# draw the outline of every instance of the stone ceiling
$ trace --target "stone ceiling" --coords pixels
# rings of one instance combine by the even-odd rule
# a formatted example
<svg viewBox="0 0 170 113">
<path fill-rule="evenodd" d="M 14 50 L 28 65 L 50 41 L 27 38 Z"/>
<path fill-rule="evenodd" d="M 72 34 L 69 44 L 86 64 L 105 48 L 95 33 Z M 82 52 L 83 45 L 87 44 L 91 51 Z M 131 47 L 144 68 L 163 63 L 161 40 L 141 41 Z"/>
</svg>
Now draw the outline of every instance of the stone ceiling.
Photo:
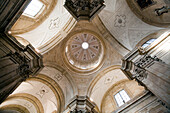
<svg viewBox="0 0 170 113">
<path fill-rule="evenodd" d="M 150 34 L 163 28 L 153 26 L 145 23 L 136 16 L 130 9 L 126 1 L 127 0 L 105 0 L 106 6 L 94 20 L 90 22 L 88 21 L 84 21 L 76 22 L 67 11 L 63 8 L 64 0 L 58 0 L 57 5 L 51 13 L 43 23 L 33 30 L 23 34 L 18 34 L 17 36 L 24 39 L 28 41 L 43 54 L 43 60 L 45 67 L 40 73 L 49 77 L 55 81 L 60 87 L 64 95 L 65 99 L 66 106 L 70 99 L 75 95 L 86 95 L 93 98 L 94 101 L 100 109 L 102 100 L 105 94 L 109 89 L 123 81 L 128 81 L 127 77 L 124 75 L 120 69 L 121 65 L 121 58 L 125 55 L 131 50 L 145 37 Z M 84 49 L 82 47 L 83 42 L 88 42 L 86 43 L 90 46 Z M 84 69 L 81 67 L 85 67 L 88 71 L 79 71 Z M 88 62 L 88 65 L 81 63 L 79 62 Z M 89 69 L 98 63 L 97 66 L 92 69 Z M 74 61 L 77 64 L 71 63 L 70 59 Z M 78 51 L 84 51 L 79 55 Z M 85 37 L 88 35 L 89 36 L 86 40 Z M 79 37 L 80 41 L 75 38 Z M 93 42 L 93 35 L 95 40 Z M 73 46 L 77 49 L 72 48 Z M 73 67 L 69 65 L 73 65 Z M 86 67 L 90 65 L 90 67 Z M 76 68 L 75 70 L 74 65 Z"/>
</svg>

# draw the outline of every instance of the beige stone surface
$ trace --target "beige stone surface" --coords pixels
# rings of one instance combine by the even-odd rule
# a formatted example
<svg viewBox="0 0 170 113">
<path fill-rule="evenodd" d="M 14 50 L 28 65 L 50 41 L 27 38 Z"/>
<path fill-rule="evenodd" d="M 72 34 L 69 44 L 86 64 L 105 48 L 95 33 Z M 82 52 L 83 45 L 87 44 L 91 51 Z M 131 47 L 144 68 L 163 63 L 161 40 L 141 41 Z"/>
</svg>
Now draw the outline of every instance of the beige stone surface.
<svg viewBox="0 0 170 113">
<path fill-rule="evenodd" d="M 10 32 L 19 41 L 24 45 L 31 44 L 36 48 L 37 52 L 40 52 L 43 56 L 44 67 L 37 77 L 29 79 L 21 84 L 15 92 L 11 96 L 24 93 L 31 95 L 37 99 L 38 107 L 31 101 L 31 102 L 24 98 L 18 99 L 21 95 L 18 95 L 16 99 L 4 102 L 1 107 L 10 104 L 22 105 L 31 113 L 35 113 L 41 108 L 44 113 L 62 113 L 75 95 L 83 96 L 87 96 L 96 104 L 96 109 L 102 113 L 110 113 L 119 108 L 115 102 L 114 95 L 119 91 L 123 89 L 127 92 L 131 99 L 133 99 L 137 97 L 145 91 L 144 87 L 139 85 L 136 81 L 128 79 L 126 75 L 121 70 L 122 61 L 121 59 L 134 48 L 140 46 L 152 37 L 157 38 L 163 33 L 153 33 L 163 28 L 150 25 L 144 22 L 133 13 L 125 0 L 105 0 L 106 7 L 91 21 L 82 21 L 76 22 L 75 20 L 67 11 L 63 6 L 65 0 L 40 0 L 43 1 L 53 8 L 49 8 L 35 19 L 31 19 L 27 17 L 22 16 L 13 27 Z M 70 40 L 74 35 L 88 33 L 95 36 L 98 39 L 102 46 L 103 51 L 97 51 L 96 58 L 100 58 L 94 62 L 90 60 L 87 65 L 91 65 L 89 69 L 84 70 L 80 68 L 73 68 L 77 65 L 82 66 L 81 62 L 75 65 L 70 64 L 68 56 L 74 55 L 74 51 L 69 51 L 66 55 L 66 46 L 70 44 Z M 135 107 L 128 112 L 131 113 L 138 112 L 139 108 L 143 108 L 140 112 L 156 112 L 164 109 L 156 101 L 152 101 L 157 97 L 150 97 L 149 99 Z M 147 17 L 152 13 L 148 12 L 154 8 L 150 8 L 144 11 Z M 153 106 L 152 104 L 147 111 L 147 107 L 143 109 L 144 105 L 153 102 Z M 170 58 L 165 55 L 160 54 L 165 61 Z M 169 42 L 168 40 L 165 45 L 168 46 Z M 73 58 L 75 61 L 80 59 Z M 100 63 L 96 66 L 93 66 L 97 63 Z M 166 53 L 169 54 L 168 48 Z M 97 55 L 102 55 L 102 58 L 98 56 Z M 27 94 L 23 96 L 29 97 Z M 44 14 L 48 12 L 48 15 Z M 159 0 L 154 1 L 160 2 Z"/>
</svg>

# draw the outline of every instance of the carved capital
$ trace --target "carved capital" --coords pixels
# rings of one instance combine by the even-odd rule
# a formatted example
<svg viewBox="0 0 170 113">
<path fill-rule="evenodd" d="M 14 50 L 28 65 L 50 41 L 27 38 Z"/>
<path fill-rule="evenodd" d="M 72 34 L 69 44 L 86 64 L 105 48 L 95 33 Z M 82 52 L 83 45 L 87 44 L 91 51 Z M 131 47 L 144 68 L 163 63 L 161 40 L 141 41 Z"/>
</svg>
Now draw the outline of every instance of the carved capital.
<svg viewBox="0 0 170 113">
<path fill-rule="evenodd" d="M 95 15 L 99 13 L 99 11 L 101 11 L 105 6 L 104 4 L 104 0 L 66 0 L 64 7 L 69 11 L 76 20 L 92 20 L 90 19 L 94 18 Z"/>
<path fill-rule="evenodd" d="M 68 108 L 70 112 L 71 113 L 97 113 L 95 109 L 94 110 L 95 107 L 94 102 L 93 104 L 87 96 L 75 96 L 72 100 L 68 106 Z"/>
<path fill-rule="evenodd" d="M 141 81 L 147 78 L 148 73 L 147 73 L 145 69 L 135 66 L 134 70 L 135 74 L 132 76 L 135 78 L 140 81 Z"/>
<path fill-rule="evenodd" d="M 29 61 L 26 57 L 21 55 L 20 53 L 16 52 L 15 53 L 11 53 L 7 55 L 10 56 L 13 61 L 19 64 L 18 69 L 16 70 L 19 76 L 20 75 L 21 76 L 23 80 L 27 80 L 25 79 L 29 77 L 28 76 L 32 73 L 29 65 Z"/>
<path fill-rule="evenodd" d="M 145 55 L 145 56 L 133 64 L 136 64 L 134 65 L 142 68 L 146 68 L 147 66 L 147 68 L 154 64 L 154 61 L 156 61 L 164 63 L 163 61 L 156 56 L 152 57 L 148 55 Z"/>
<path fill-rule="evenodd" d="M 154 64 L 154 61 L 162 62 L 162 60 L 161 60 L 155 56 L 156 57 L 152 57 L 148 55 L 145 55 L 144 57 L 140 59 L 136 62 L 134 64 L 134 71 L 135 75 L 134 73 L 133 77 L 139 80 L 140 81 L 141 81 L 146 78 L 147 78 L 148 73 L 146 72 L 145 68 L 148 68 Z"/>
<path fill-rule="evenodd" d="M 22 80 L 26 80 L 32 72 L 30 70 L 30 66 L 26 63 L 24 63 L 20 65 L 17 70 L 18 74 L 24 79 Z"/>
<path fill-rule="evenodd" d="M 135 78 L 140 81 L 145 80 L 143 79 L 147 78 L 148 73 L 146 72 L 145 67 L 150 67 L 154 62 L 153 63 L 154 60 L 155 59 L 150 56 L 146 55 L 144 57 L 140 59 L 136 62 L 134 64 L 134 71 L 135 75 L 134 73 L 133 78 Z"/>
</svg>

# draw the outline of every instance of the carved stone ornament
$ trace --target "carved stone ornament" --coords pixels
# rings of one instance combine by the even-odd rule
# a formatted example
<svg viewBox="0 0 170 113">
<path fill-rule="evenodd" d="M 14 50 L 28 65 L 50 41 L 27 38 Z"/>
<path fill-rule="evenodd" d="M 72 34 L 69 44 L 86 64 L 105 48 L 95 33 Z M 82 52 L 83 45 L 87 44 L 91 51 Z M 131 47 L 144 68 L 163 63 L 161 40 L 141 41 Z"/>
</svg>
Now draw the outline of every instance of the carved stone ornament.
<svg viewBox="0 0 170 113">
<path fill-rule="evenodd" d="M 137 73 L 133 75 L 133 77 L 141 81 L 145 78 L 147 77 L 147 73 L 145 69 L 145 68 L 149 68 L 150 66 L 154 64 L 154 61 L 163 62 L 163 61 L 156 57 L 157 56 L 152 57 L 148 55 L 145 55 L 144 57 L 139 60 L 135 63 L 134 64 L 134 72 Z"/>
<path fill-rule="evenodd" d="M 26 63 L 21 64 L 18 68 L 18 70 L 17 70 L 19 74 L 23 79 L 24 80 L 26 80 L 32 72 L 31 73 L 30 68 L 28 64 Z"/>
<path fill-rule="evenodd" d="M 145 55 L 145 56 L 135 63 L 135 65 L 142 68 L 146 68 L 147 66 L 147 68 L 154 64 L 154 61 L 156 61 L 164 63 L 163 61 L 156 56 L 152 57 L 148 55 Z"/>
<path fill-rule="evenodd" d="M 80 111 L 82 110 L 77 111 L 77 109 L 74 110 L 69 112 L 72 113 L 91 113 L 87 111 Z"/>
<path fill-rule="evenodd" d="M 69 110 L 70 112 L 71 113 L 97 113 L 95 109 L 93 108 L 95 107 L 94 102 L 93 104 L 87 96 L 75 96 L 71 101 L 69 105 L 68 104 L 68 109 L 71 109 Z"/>
<path fill-rule="evenodd" d="M 134 72 L 137 73 L 133 75 L 133 77 L 140 81 L 145 80 L 143 79 L 147 78 L 148 73 L 147 73 L 145 69 L 135 66 Z"/>
<path fill-rule="evenodd" d="M 135 66 L 143 68 L 151 66 L 152 63 L 153 65 L 154 58 L 150 57 L 152 56 L 145 55 L 145 56 L 135 63 Z"/>
<path fill-rule="evenodd" d="M 170 8 L 170 6 L 163 6 L 160 8 L 155 9 L 155 12 L 157 16 L 160 16 L 164 14 L 164 13 L 168 13 Z"/>
<path fill-rule="evenodd" d="M 135 75 L 134 73 L 133 77 L 140 81 L 145 80 L 143 79 L 147 78 L 147 74 L 148 74 L 145 69 L 145 67 L 150 67 L 153 63 L 154 59 L 150 56 L 146 55 L 144 57 L 139 60 L 135 63 L 134 64 L 134 71 Z"/>
<path fill-rule="evenodd" d="M 17 71 L 17 73 L 24 79 L 22 80 L 27 80 L 25 79 L 29 77 L 28 76 L 33 72 L 29 71 L 31 70 L 29 65 L 28 62 L 29 62 L 27 58 L 25 56 L 21 56 L 19 53 L 15 52 L 16 53 L 11 53 L 7 55 L 10 56 L 13 60 L 19 64 Z"/>
<path fill-rule="evenodd" d="M 66 0 L 64 7 L 69 11 L 69 12 L 77 21 L 82 20 L 87 20 L 91 21 L 95 16 L 97 14 L 105 7 L 104 2 L 104 0 Z"/>
</svg>

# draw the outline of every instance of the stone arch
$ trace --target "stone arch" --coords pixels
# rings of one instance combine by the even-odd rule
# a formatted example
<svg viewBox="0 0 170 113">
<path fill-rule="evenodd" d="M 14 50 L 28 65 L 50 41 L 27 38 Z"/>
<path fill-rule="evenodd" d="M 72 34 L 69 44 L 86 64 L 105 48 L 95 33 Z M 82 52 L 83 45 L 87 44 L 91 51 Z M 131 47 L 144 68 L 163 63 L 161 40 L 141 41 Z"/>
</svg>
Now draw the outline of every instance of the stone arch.
<svg viewBox="0 0 170 113">
<path fill-rule="evenodd" d="M 65 103 L 64 99 L 64 95 L 61 89 L 57 83 L 52 79 L 45 75 L 40 75 L 42 74 L 38 75 L 35 77 L 31 77 L 26 80 L 28 81 L 32 81 L 30 80 L 39 81 L 45 84 L 49 87 L 50 87 L 50 88 L 53 92 L 54 93 L 57 100 L 57 109 L 58 107 L 57 112 L 59 113 L 64 110 L 64 105 L 65 105 L 64 101 Z"/>
<path fill-rule="evenodd" d="M 33 104 L 36 109 L 37 113 L 44 113 L 43 105 L 41 103 L 38 98 L 30 94 L 22 93 L 17 93 L 19 94 L 14 94 L 8 97 L 5 101 L 6 102 L 11 101 L 9 100 L 19 99 L 23 99 L 28 101 Z"/>
<path fill-rule="evenodd" d="M 103 95 L 101 106 L 100 105 L 101 111 L 103 113 L 112 112 L 118 108 L 116 101 L 114 98 L 114 95 L 121 90 L 125 90 L 125 91 L 128 95 L 130 98 L 131 99 L 132 99 L 141 94 L 144 93 L 145 90 L 143 86 L 138 85 L 138 83 L 134 80 L 122 80 L 120 81 L 119 81 L 114 84 L 106 91 L 104 97 Z"/>
<path fill-rule="evenodd" d="M 6 105 L 0 108 L 0 112 L 5 112 L 6 113 L 5 111 L 7 110 L 7 113 L 13 112 L 13 111 L 17 111 L 21 113 L 30 113 L 27 108 L 24 107 L 20 105 L 10 104 L 11 105 Z"/>
<path fill-rule="evenodd" d="M 121 81 L 128 80 L 128 79 L 120 69 L 120 65 L 113 65 L 115 66 L 111 66 L 105 69 L 98 74 L 93 80 L 90 85 L 88 89 L 87 94 L 96 104 L 99 108 L 99 109 L 101 112 L 101 108 L 100 108 L 102 101 L 102 99 L 105 93 L 111 86 L 119 81 Z"/>
<path fill-rule="evenodd" d="M 46 63 L 44 68 L 40 73 L 40 75 L 45 75 L 49 77 L 51 79 L 56 82 L 62 91 L 65 99 L 64 98 L 65 104 L 65 108 L 68 103 L 69 103 L 70 99 L 74 97 L 74 95 L 77 95 L 77 88 L 73 80 L 69 74 L 61 67 L 51 62 L 47 62 L 49 63 Z"/>
</svg>

